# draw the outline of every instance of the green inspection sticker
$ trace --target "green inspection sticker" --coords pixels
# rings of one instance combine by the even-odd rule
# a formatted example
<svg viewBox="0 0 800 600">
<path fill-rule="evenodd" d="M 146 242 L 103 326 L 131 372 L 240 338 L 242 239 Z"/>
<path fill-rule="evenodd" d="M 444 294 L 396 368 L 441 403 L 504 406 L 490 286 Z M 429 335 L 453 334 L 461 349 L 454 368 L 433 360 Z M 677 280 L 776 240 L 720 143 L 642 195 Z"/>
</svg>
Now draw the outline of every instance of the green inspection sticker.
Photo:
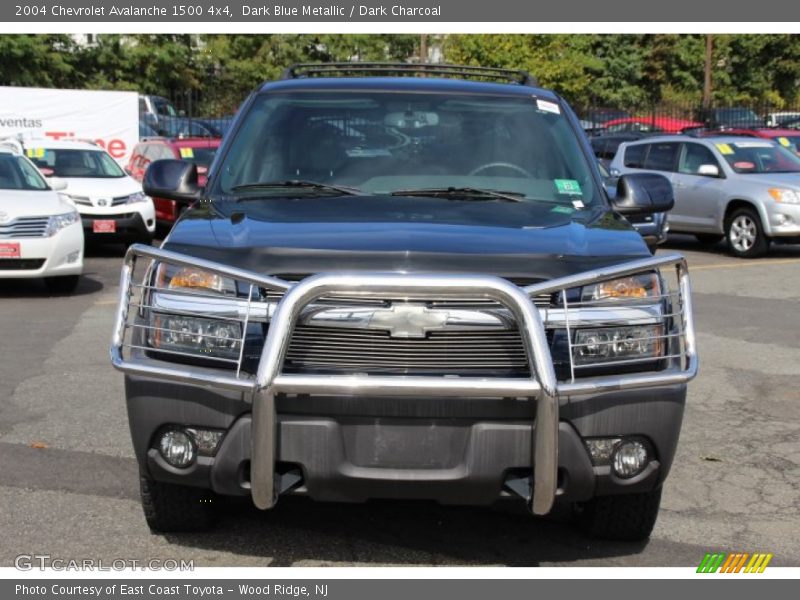
<svg viewBox="0 0 800 600">
<path fill-rule="evenodd" d="M 552 208 L 551 211 L 552 212 L 568 214 L 571 214 L 577 210 L 572 207 L 564 205 L 557 205 Z"/>
<path fill-rule="evenodd" d="M 575 180 L 563 179 L 556 179 L 554 182 L 557 192 L 564 195 L 582 195 L 582 191 L 579 182 Z"/>
</svg>

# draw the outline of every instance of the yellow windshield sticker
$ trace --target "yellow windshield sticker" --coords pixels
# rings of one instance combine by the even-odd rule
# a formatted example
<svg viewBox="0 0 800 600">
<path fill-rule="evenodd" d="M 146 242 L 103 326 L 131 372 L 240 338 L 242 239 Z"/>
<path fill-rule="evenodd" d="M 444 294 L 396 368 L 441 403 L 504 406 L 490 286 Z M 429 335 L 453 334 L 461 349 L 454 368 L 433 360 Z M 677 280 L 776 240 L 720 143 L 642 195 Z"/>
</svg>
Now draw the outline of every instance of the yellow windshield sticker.
<svg viewBox="0 0 800 600">
<path fill-rule="evenodd" d="M 722 154 L 727 155 L 734 154 L 734 151 L 730 145 L 726 143 L 717 143 L 716 146 Z"/>
<path fill-rule="evenodd" d="M 182 147 L 184 148 L 180 148 L 180 152 L 181 158 L 187 159 L 189 158 L 193 158 L 194 156 L 193 149 L 190 147 Z"/>
<path fill-rule="evenodd" d="M 777 139 L 781 145 L 785 147 L 790 147 L 791 143 L 788 138 L 784 137 L 781 137 Z"/>
<path fill-rule="evenodd" d="M 28 158 L 36 158 L 40 159 L 45 157 L 46 150 L 43 148 L 26 148 L 26 154 Z"/>
</svg>

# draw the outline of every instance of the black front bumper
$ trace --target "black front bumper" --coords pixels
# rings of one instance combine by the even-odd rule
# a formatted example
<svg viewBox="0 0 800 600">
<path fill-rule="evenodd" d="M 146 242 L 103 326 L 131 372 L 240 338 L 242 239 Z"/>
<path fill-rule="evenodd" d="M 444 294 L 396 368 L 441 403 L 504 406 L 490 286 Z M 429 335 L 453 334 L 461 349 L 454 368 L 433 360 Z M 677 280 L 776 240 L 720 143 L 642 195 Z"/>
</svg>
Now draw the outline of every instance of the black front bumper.
<svg viewBox="0 0 800 600">
<path fill-rule="evenodd" d="M 508 480 L 531 475 L 531 448 L 536 404 L 517 400 L 425 398 L 326 398 L 294 396 L 278 398 L 278 473 L 300 473 L 302 478 L 292 490 L 317 500 L 359 502 L 374 498 L 431 499 L 446 504 L 484 505 L 511 494 Z M 561 399 L 560 412 L 557 502 L 586 501 L 594 496 L 649 491 L 666 479 L 675 452 L 684 408 L 686 388 L 685 384 Z M 208 488 L 225 495 L 249 495 L 251 405 L 236 393 L 216 392 L 197 386 L 160 382 L 128 376 L 126 382 L 130 426 L 141 471 L 156 480 Z M 160 428 L 171 424 L 226 429 L 226 435 L 215 457 L 201 457 L 196 464 L 184 470 L 169 466 L 152 446 Z M 650 440 L 656 456 L 643 472 L 627 481 L 616 477 L 607 466 L 593 466 L 582 437 L 638 435 Z"/>
</svg>

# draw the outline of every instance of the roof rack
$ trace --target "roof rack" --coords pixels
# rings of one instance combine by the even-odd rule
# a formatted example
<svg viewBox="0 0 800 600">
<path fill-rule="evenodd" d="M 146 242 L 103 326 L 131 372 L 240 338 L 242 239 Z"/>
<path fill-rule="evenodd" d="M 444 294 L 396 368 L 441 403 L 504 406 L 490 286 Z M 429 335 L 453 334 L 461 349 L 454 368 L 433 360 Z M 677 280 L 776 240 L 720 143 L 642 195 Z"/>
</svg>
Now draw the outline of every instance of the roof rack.
<svg viewBox="0 0 800 600">
<path fill-rule="evenodd" d="M 403 75 L 407 76 L 414 75 L 455 76 L 461 78 L 482 79 L 496 81 L 502 81 L 524 85 L 538 87 L 538 80 L 526 71 L 499 68 L 449 64 L 377 62 L 331 62 L 329 63 L 299 63 L 291 65 L 284 70 L 281 79 L 293 79 L 314 77 L 358 75 L 376 76 Z"/>
</svg>

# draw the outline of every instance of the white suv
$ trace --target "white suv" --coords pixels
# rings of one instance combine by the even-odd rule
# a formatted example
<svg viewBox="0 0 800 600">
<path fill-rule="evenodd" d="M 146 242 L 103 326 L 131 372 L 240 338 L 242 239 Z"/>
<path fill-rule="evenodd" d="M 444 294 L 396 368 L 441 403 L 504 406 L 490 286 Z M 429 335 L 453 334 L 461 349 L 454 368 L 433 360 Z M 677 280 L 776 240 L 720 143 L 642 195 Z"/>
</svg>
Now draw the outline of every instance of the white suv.
<svg viewBox="0 0 800 600">
<path fill-rule="evenodd" d="M 83 251 L 84 239 L 79 215 L 74 206 L 50 186 L 31 162 L 19 154 L 5 149 L 0 149 L 0 279 L 17 278 L 43 278 L 50 291 L 61 292 L 70 292 L 77 286 L 83 267 Z"/>
<path fill-rule="evenodd" d="M 105 150 L 92 143 L 78 141 L 26 140 L 25 153 L 47 178 L 63 180 L 67 185 L 65 192 L 81 214 L 85 236 L 94 240 L 150 243 L 155 231 L 155 210 L 152 200 L 142 192 L 141 184 L 131 178 Z"/>
</svg>

